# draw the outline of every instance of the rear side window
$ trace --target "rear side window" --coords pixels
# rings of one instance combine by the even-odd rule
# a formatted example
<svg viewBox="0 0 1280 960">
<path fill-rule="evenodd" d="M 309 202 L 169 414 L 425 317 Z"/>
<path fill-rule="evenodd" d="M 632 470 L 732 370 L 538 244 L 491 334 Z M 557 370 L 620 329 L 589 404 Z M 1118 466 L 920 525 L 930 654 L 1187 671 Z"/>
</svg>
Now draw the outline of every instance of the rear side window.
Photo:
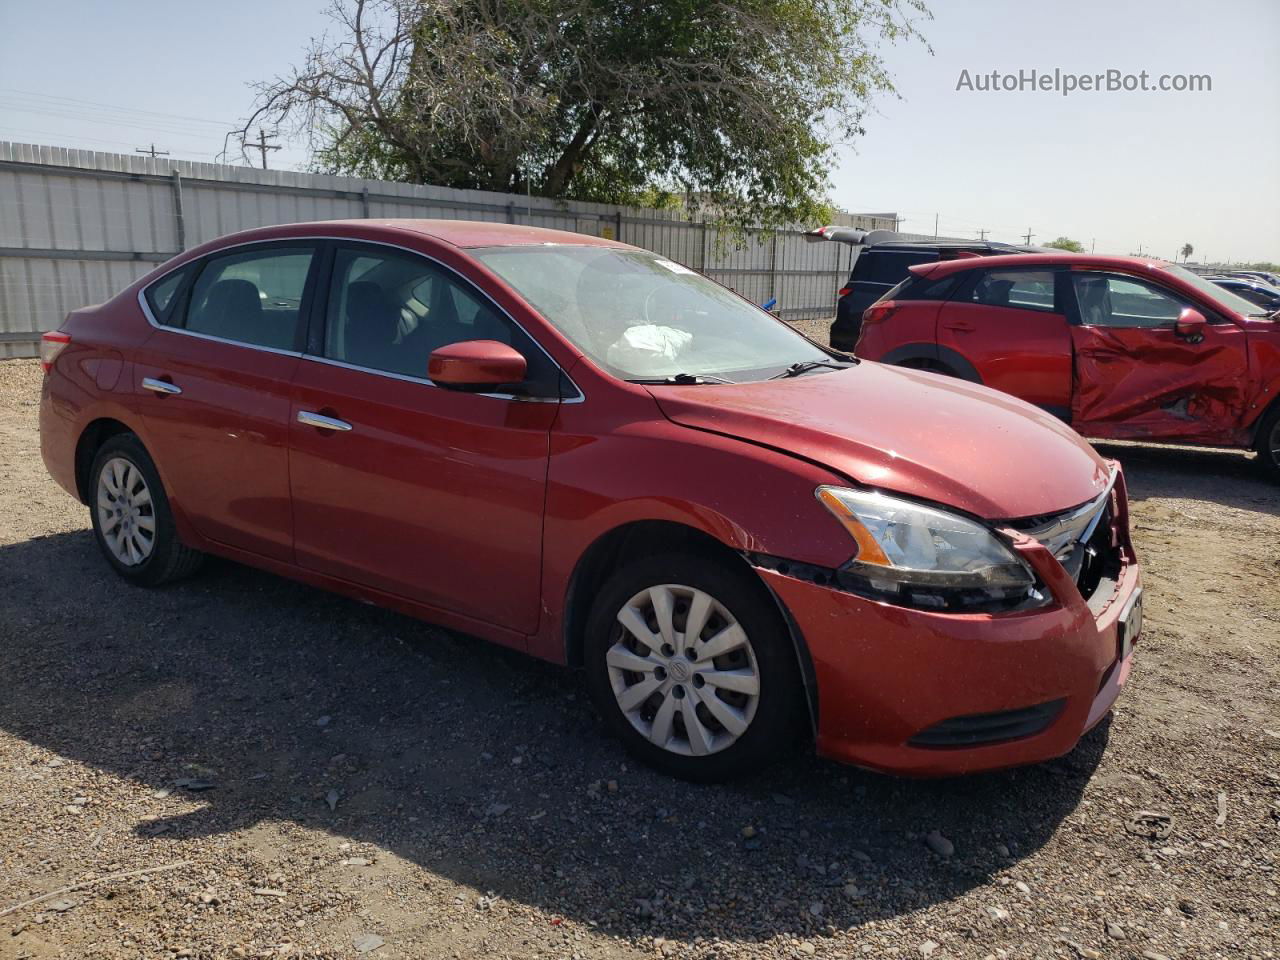
<svg viewBox="0 0 1280 960">
<path fill-rule="evenodd" d="M 526 357 L 528 383 L 538 395 L 555 395 L 558 391 L 558 369 L 521 329 L 466 281 L 423 257 L 405 253 L 344 247 L 336 251 L 325 322 L 325 357 L 357 366 L 426 380 L 429 355 L 440 346 L 471 340 L 495 340 L 509 345 Z"/>
<path fill-rule="evenodd" d="M 975 284 L 969 298 L 974 302 L 986 305 L 1049 312 L 1054 312 L 1054 298 L 1055 276 L 1053 271 L 1024 270 L 992 270 L 984 273 Z"/>
<path fill-rule="evenodd" d="M 154 283 L 145 290 L 144 296 L 154 318 L 159 323 L 166 323 L 168 309 L 174 302 L 174 298 L 186 277 L 188 270 L 184 267 L 171 273 Z"/>
<path fill-rule="evenodd" d="M 274 247 L 268 250 L 263 249 L 212 257 L 205 262 L 191 290 L 183 325 L 188 331 L 251 345 L 287 350 L 299 349 L 302 300 L 313 258 L 311 247 Z"/>
</svg>

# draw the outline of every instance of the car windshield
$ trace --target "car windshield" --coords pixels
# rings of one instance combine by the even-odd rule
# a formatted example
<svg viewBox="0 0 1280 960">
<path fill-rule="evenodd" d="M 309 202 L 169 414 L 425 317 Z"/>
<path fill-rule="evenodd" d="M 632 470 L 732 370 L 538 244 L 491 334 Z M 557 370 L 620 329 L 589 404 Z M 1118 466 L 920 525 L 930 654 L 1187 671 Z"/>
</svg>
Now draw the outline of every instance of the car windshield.
<svg viewBox="0 0 1280 960">
<path fill-rule="evenodd" d="M 1267 311 L 1257 305 L 1202 277 L 1185 268 L 1172 264 L 1166 264 L 1166 269 L 1192 285 L 1212 300 L 1235 312 L 1248 316 L 1266 315 Z"/>
<path fill-rule="evenodd" d="M 481 248 L 469 252 L 510 285 L 594 362 L 618 377 L 631 380 L 661 380 L 671 377 L 713 377 L 737 382 L 764 379 L 797 363 L 830 361 L 834 358 L 779 320 L 693 270 L 646 251 L 589 245 L 548 244 Z"/>
</svg>

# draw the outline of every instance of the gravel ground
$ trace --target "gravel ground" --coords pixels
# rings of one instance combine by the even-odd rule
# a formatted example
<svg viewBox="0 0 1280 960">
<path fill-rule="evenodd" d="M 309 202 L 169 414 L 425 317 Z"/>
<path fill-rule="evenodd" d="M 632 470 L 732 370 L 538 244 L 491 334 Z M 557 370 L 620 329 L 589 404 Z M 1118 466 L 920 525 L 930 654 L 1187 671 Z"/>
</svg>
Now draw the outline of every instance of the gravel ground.
<svg viewBox="0 0 1280 960">
<path fill-rule="evenodd" d="M 33 361 L 0 362 L 0 817 L 0 957 L 679 957 L 1272 958 L 1280 948 L 1280 670 L 1280 490 L 1264 484 L 1243 454 L 1107 445 L 1128 467 L 1137 544 L 1147 569 L 1147 625 L 1132 683 L 1111 718 L 1066 758 L 1029 769 L 948 781 L 898 781 L 803 757 L 732 787 L 693 787 L 638 769 L 602 731 L 573 675 L 472 639 L 244 568 L 214 561 L 195 579 L 155 592 L 123 587 L 96 552 L 84 510 L 47 479 L 39 457 L 36 418 L 40 373 Z"/>
</svg>

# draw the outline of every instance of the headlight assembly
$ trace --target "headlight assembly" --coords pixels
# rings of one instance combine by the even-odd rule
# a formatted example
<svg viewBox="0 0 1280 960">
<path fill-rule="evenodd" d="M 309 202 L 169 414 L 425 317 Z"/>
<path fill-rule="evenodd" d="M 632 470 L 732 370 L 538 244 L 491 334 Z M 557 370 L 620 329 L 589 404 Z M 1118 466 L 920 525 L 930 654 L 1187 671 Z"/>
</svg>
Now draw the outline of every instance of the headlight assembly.
<svg viewBox="0 0 1280 960">
<path fill-rule="evenodd" d="M 1034 606 L 1048 601 L 1030 568 L 988 526 L 946 511 L 880 493 L 833 486 L 818 487 L 817 498 L 845 528 L 856 544 L 857 552 L 839 572 L 841 585 L 852 591 L 889 602 L 929 609 L 978 612 Z"/>
</svg>

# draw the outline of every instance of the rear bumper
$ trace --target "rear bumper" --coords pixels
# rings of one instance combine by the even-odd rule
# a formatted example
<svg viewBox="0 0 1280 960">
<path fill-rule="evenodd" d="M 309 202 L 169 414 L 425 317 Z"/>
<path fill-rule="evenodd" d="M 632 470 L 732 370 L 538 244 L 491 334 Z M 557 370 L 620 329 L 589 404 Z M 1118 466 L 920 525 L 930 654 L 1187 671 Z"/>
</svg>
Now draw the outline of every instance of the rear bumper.
<svg viewBox="0 0 1280 960">
<path fill-rule="evenodd" d="M 75 458 L 76 440 L 75 422 L 78 411 L 67 397 L 53 390 L 53 377 L 47 373 L 43 379 L 41 402 L 39 411 L 40 445 L 43 462 L 52 479 L 72 496 L 79 499 L 75 470 Z"/>
<path fill-rule="evenodd" d="M 1039 543 L 1027 540 L 1017 547 L 1053 592 L 1056 603 L 1041 610 L 999 615 L 938 614 L 888 605 L 766 569 L 758 571 L 790 613 L 808 647 L 818 690 L 817 749 L 823 756 L 875 770 L 913 776 L 945 776 L 1036 763 L 1070 752 L 1082 736 L 1106 715 L 1129 679 L 1133 657 L 1120 658 L 1119 619 L 1142 580 L 1127 543 L 1125 563 L 1109 603 L 1095 615 L 1057 562 Z M 965 737 L 987 741 L 972 746 Z"/>
</svg>

